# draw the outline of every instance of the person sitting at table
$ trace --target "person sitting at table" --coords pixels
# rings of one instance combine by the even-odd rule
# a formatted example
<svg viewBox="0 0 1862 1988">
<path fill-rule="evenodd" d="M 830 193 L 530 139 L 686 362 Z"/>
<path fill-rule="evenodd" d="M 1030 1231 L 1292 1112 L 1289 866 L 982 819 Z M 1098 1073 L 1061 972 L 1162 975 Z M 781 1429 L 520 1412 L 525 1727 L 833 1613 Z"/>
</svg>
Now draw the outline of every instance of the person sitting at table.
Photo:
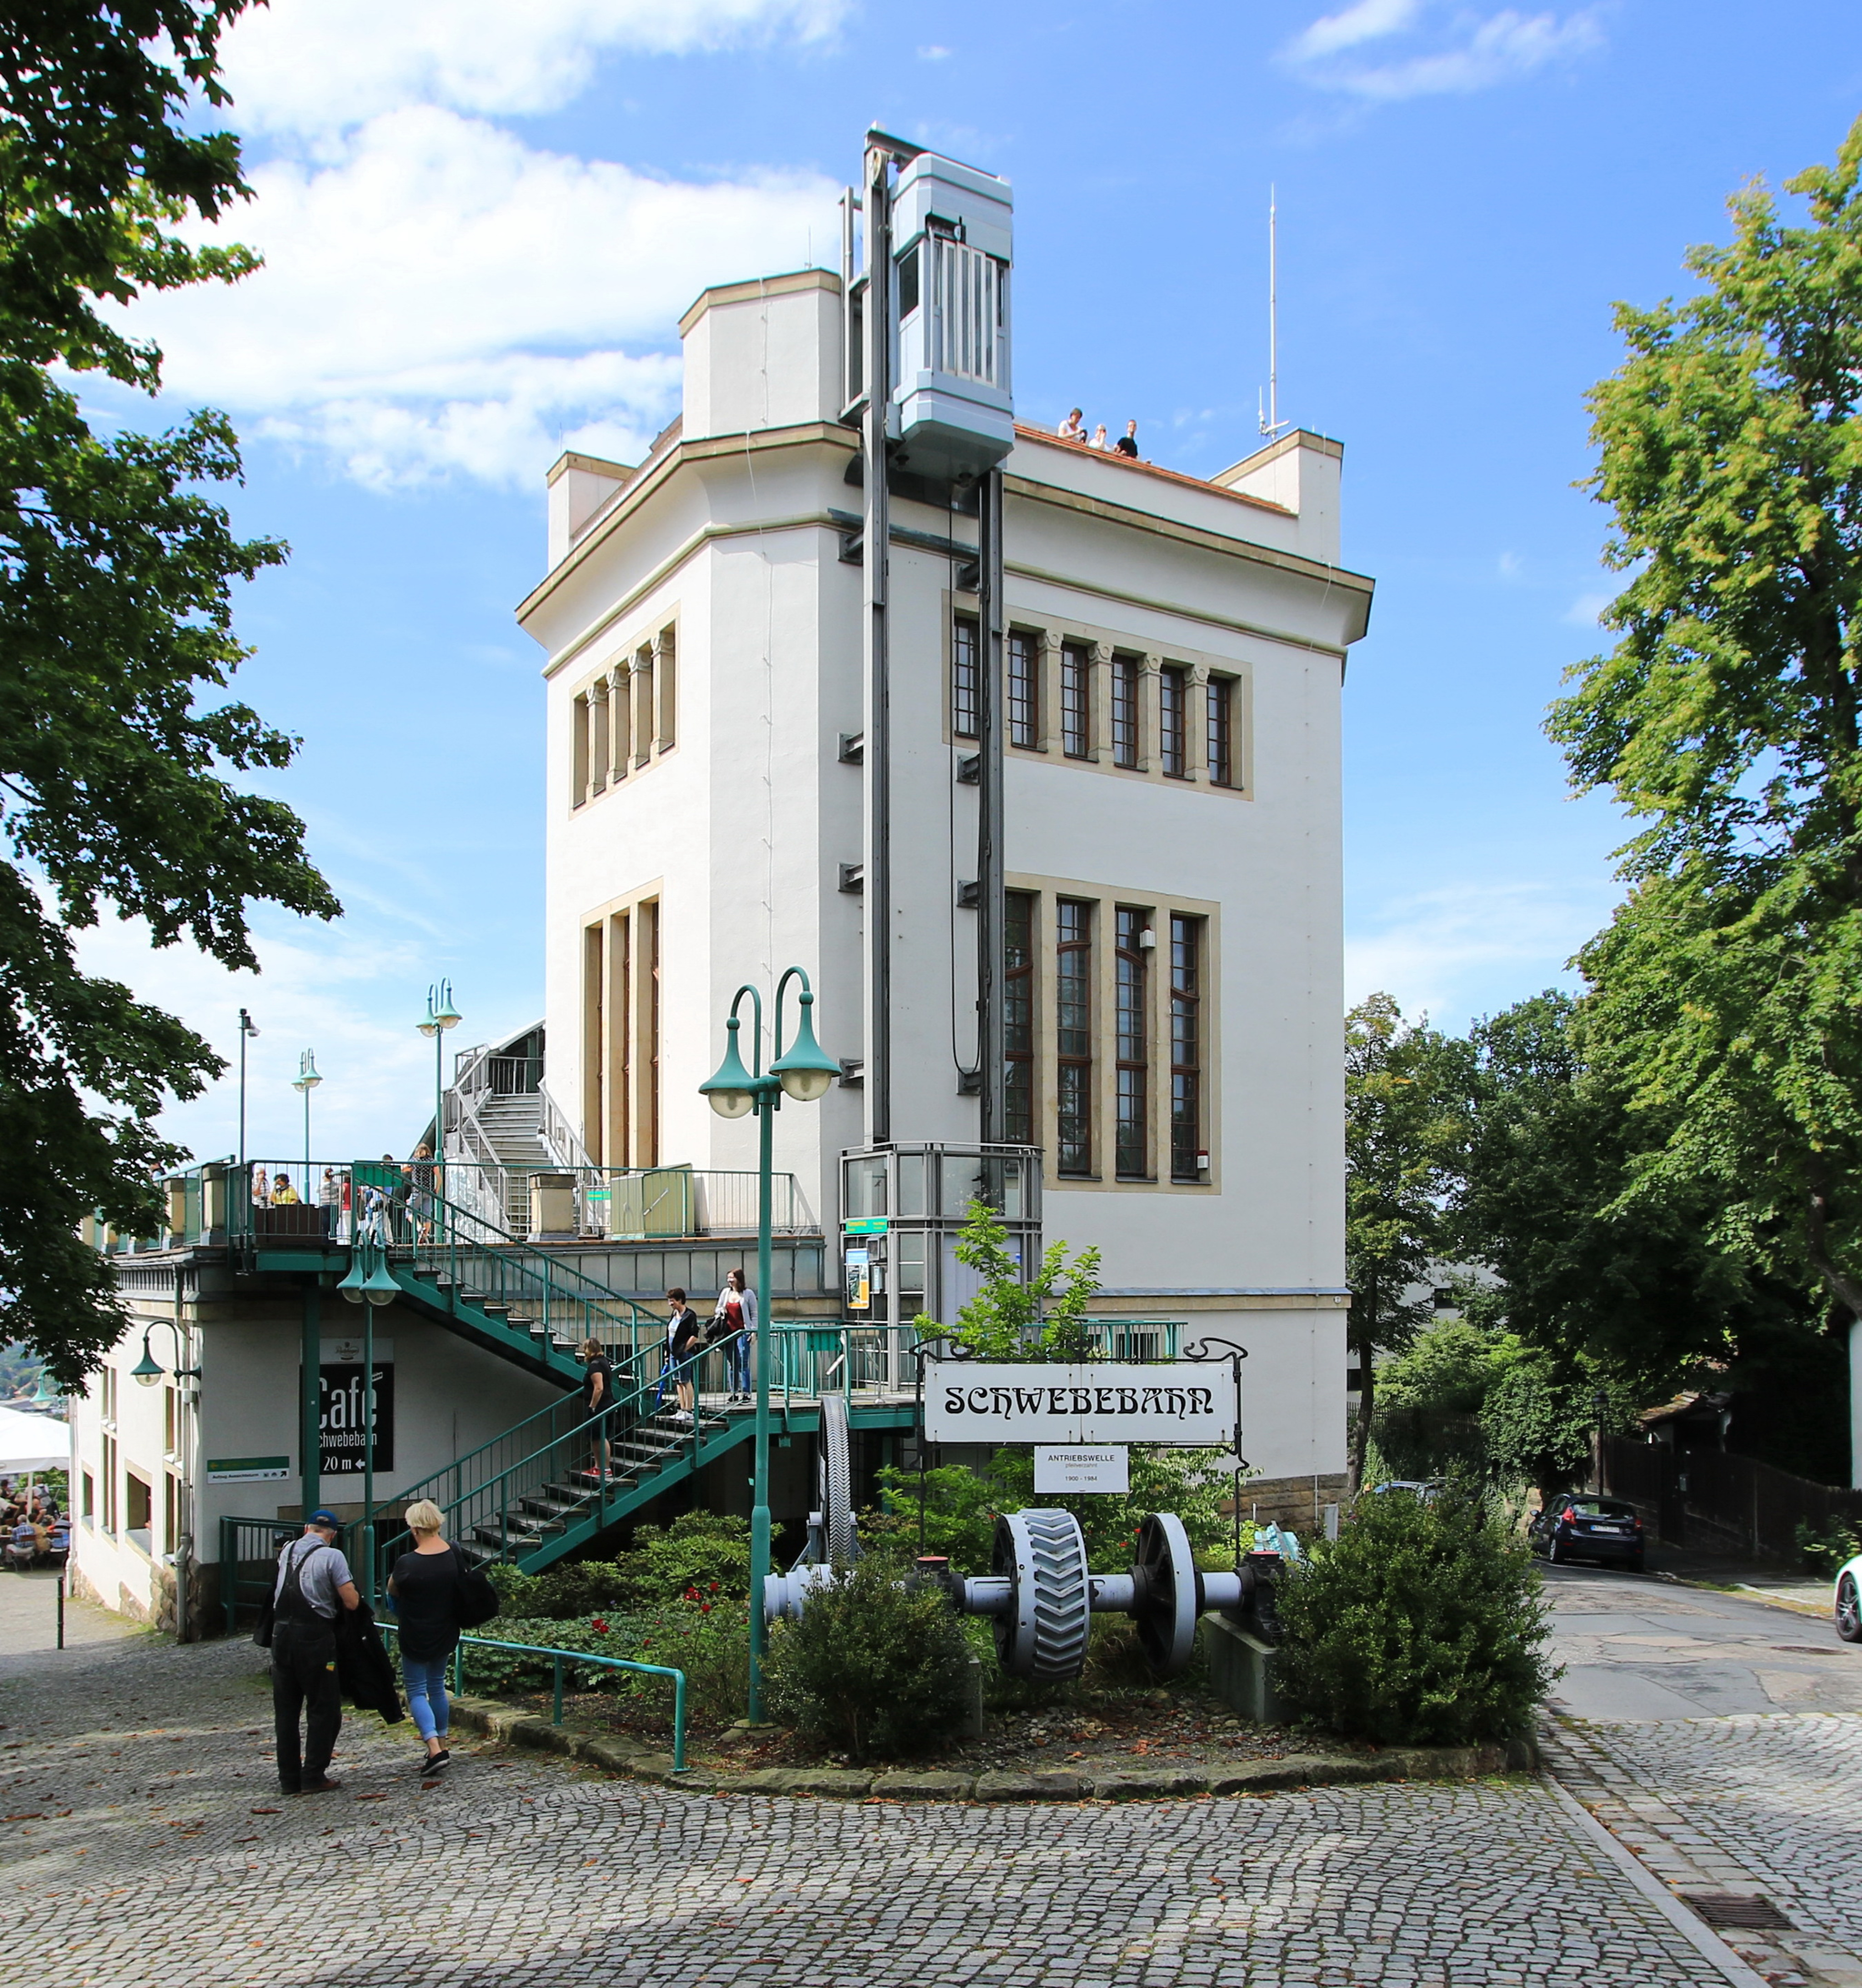
<svg viewBox="0 0 1862 1988">
<path fill-rule="evenodd" d="M 14 1527 L 5 1549 L 7 1564 L 18 1571 L 24 1571 L 31 1567 L 45 1551 L 48 1537 L 43 1530 L 34 1525 L 29 1519 L 22 1515 Z"/>
</svg>

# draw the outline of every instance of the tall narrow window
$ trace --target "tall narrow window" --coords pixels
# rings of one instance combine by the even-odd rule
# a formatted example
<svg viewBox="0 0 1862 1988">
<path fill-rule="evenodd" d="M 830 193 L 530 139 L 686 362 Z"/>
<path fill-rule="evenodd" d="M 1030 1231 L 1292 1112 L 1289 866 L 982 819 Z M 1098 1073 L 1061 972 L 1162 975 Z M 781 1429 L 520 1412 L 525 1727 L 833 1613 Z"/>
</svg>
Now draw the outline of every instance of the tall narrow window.
<svg viewBox="0 0 1862 1988">
<path fill-rule="evenodd" d="M 1186 739 L 1187 672 L 1179 666 L 1166 666 L 1160 673 L 1160 768 L 1166 777 L 1183 778 L 1186 769 Z"/>
<path fill-rule="evenodd" d="M 975 739 L 979 734 L 979 698 L 980 682 L 977 623 L 960 617 L 954 622 L 952 642 L 951 725 L 954 737 Z"/>
<path fill-rule="evenodd" d="M 1206 685 L 1206 755 L 1209 778 L 1213 785 L 1233 786 L 1233 679 L 1211 677 Z"/>
<path fill-rule="evenodd" d="M 571 808 L 583 806 L 588 796 L 590 746 L 590 703 L 586 695 L 577 695 L 572 702 L 572 748 Z"/>
<path fill-rule="evenodd" d="M 1138 761 L 1138 688 L 1139 663 L 1134 657 L 1115 657 L 1112 665 L 1111 695 L 1111 719 L 1113 760 L 1120 768 L 1136 768 Z"/>
<path fill-rule="evenodd" d="M 1089 694 L 1089 657 L 1083 645 L 1068 643 L 1062 646 L 1060 673 L 1061 722 L 1063 754 L 1071 758 L 1086 758 L 1090 745 Z"/>
<path fill-rule="evenodd" d="M 1012 746 L 1033 750 L 1038 744 L 1038 637 L 1026 631 L 1011 631 L 1006 639 L 1008 740 Z"/>
<path fill-rule="evenodd" d="M 582 1123 L 584 1142 L 591 1160 L 597 1165 L 604 1163 L 605 1088 L 606 1050 L 605 964 L 602 925 L 598 923 L 585 927 L 583 963 L 583 1077 Z"/>
<path fill-rule="evenodd" d="M 1008 891 L 1005 900 L 1005 940 L 1006 1137 L 1010 1143 L 1032 1144 L 1035 1140 L 1034 1029 L 1033 939 L 1035 898 L 1030 892 Z"/>
<path fill-rule="evenodd" d="M 650 758 L 654 746 L 656 718 L 656 678 L 654 652 L 651 645 L 646 645 L 636 652 L 631 677 L 635 703 L 633 729 L 636 766 L 645 766 Z"/>
<path fill-rule="evenodd" d="M 1062 899 L 1056 905 L 1057 1170 L 1061 1175 L 1086 1175 L 1092 1170 L 1091 1108 L 1092 1081 L 1091 906 L 1087 902 Z"/>
<path fill-rule="evenodd" d="M 1148 1041 L 1146 983 L 1147 953 L 1142 941 L 1150 922 L 1147 911 L 1121 907 L 1116 910 L 1116 1171 L 1122 1178 L 1143 1178 L 1147 1172 L 1147 1079 Z"/>
<path fill-rule="evenodd" d="M 1201 1104 L 1201 1028 L 1200 1024 L 1202 919 L 1173 913 L 1170 922 L 1171 944 L 1171 1173 L 1174 1180 L 1194 1181 L 1199 1179 L 1199 1162 L 1204 1140 Z"/>
</svg>

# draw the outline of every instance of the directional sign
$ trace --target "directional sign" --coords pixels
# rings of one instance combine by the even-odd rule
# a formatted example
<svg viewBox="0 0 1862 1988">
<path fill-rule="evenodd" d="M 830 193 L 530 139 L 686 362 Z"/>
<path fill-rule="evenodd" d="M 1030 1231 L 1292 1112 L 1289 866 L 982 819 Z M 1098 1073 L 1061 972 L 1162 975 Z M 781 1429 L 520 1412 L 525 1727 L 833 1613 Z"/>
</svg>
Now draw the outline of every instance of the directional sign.
<svg viewBox="0 0 1862 1988">
<path fill-rule="evenodd" d="M 886 1217 L 853 1218 L 843 1221 L 843 1233 L 847 1236 L 885 1235 L 888 1233 L 889 1219 Z"/>
</svg>

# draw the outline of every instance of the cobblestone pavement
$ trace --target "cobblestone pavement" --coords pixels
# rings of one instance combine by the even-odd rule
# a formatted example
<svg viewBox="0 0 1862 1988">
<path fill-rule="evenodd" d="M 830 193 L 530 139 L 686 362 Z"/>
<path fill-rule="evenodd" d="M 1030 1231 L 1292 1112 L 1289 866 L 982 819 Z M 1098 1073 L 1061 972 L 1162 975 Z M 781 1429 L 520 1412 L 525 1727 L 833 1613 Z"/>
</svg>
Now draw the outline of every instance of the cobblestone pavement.
<svg viewBox="0 0 1862 1988">
<path fill-rule="evenodd" d="M 1547 1585 L 1557 1613 L 1557 1652 L 1570 1666 L 1552 1705 L 1630 1709 L 1626 1716 L 1558 1719 L 1547 1735 L 1547 1759 L 1563 1784 L 1669 1888 L 1679 1893 L 1715 1892 L 1769 1899 L 1792 1924 L 1766 1935 L 1720 1929 L 1751 1964 L 1777 1982 L 1862 1983 L 1862 1652 L 1839 1643 L 1831 1627 L 1747 1599 L 1558 1569 Z"/>
<path fill-rule="evenodd" d="M 1700 1988 L 1703 1960 L 1593 1847 L 1548 1792 L 1531 1781 L 1320 1790 L 1262 1798 L 1133 1804 L 975 1807 L 697 1795 L 595 1778 L 553 1756 L 462 1751 L 451 1781 L 423 1792 L 407 1730 L 351 1716 L 337 1755 L 340 1794 L 292 1801 L 274 1792 L 262 1655 L 244 1642 L 177 1649 L 141 1635 L 71 1650 L 0 1656 L 0 1794 L 12 1852 L 0 1923 L 8 1980 L 72 1988 L 232 1988 L 246 1983 L 321 1988 L 697 1988 L 697 1983 L 858 1983 L 873 1988 L 1229 1988 L 1356 1983 L 1401 1988 Z"/>
</svg>

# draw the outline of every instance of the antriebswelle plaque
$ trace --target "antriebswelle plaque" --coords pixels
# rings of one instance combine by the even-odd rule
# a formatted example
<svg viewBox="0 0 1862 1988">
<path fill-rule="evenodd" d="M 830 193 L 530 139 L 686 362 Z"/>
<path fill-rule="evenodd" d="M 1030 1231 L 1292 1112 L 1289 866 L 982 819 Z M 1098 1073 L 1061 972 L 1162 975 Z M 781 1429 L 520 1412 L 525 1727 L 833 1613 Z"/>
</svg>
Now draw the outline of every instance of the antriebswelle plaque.
<svg viewBox="0 0 1862 1988">
<path fill-rule="evenodd" d="M 925 1367 L 924 1433 L 928 1441 L 1091 1445 L 1138 1444 L 1212 1447 L 1233 1443 L 1238 1420 L 1237 1389 L 1233 1369 L 1226 1363 L 1095 1364 L 997 1364 L 971 1361 L 927 1360 Z"/>
<path fill-rule="evenodd" d="M 1086 1447 L 1036 1445 L 1034 1453 L 1034 1486 L 1036 1495 L 1064 1495 L 1071 1492 L 1129 1494 L 1129 1450 L 1122 1445 Z"/>
</svg>

